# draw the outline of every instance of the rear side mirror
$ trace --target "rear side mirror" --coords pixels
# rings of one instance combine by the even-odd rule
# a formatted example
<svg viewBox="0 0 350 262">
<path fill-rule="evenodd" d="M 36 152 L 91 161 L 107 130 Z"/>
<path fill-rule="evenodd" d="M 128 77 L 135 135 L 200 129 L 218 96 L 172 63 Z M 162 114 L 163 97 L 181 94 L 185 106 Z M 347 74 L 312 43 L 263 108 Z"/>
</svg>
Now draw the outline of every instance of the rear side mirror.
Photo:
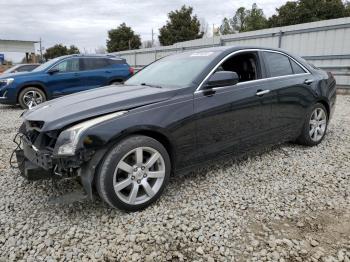
<svg viewBox="0 0 350 262">
<path fill-rule="evenodd" d="M 47 71 L 47 73 L 52 75 L 53 74 L 57 73 L 60 71 L 56 68 L 51 68 L 51 69 Z"/>
<path fill-rule="evenodd" d="M 229 86 L 236 85 L 239 81 L 239 77 L 237 73 L 236 72 L 228 71 L 217 71 L 219 72 L 215 72 L 209 79 L 206 85 L 206 88 L 220 87 L 225 86 Z"/>
</svg>

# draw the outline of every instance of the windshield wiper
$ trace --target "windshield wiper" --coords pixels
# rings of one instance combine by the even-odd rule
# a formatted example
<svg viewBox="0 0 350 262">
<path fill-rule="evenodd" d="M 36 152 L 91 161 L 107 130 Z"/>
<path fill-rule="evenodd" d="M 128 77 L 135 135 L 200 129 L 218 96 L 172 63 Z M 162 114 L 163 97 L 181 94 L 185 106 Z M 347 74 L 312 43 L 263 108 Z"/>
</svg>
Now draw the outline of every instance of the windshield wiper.
<svg viewBox="0 0 350 262">
<path fill-rule="evenodd" d="M 141 83 L 142 86 L 147 86 L 157 88 L 162 88 L 162 86 L 155 85 L 146 83 Z"/>
</svg>

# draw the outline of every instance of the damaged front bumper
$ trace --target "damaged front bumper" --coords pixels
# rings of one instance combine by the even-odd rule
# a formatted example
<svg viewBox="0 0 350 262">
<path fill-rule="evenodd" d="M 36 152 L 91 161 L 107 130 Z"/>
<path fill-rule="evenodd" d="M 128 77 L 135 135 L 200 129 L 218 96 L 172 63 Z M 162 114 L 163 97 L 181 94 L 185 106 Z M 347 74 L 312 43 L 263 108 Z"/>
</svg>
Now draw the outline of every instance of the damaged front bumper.
<svg viewBox="0 0 350 262">
<path fill-rule="evenodd" d="M 54 173 L 51 171 L 53 168 L 52 156 L 49 152 L 45 152 L 39 151 L 36 147 L 31 144 L 25 136 L 20 136 L 20 142 L 21 148 L 20 146 L 15 150 L 15 154 L 17 159 L 18 167 L 22 176 L 31 181 L 35 180 L 48 179 L 53 178 Z"/>
<path fill-rule="evenodd" d="M 80 156 L 75 156 L 67 158 L 60 158 L 54 157 L 51 151 L 36 148 L 23 134 L 19 136 L 20 141 L 14 141 L 18 146 L 14 153 L 17 159 L 18 168 L 20 171 L 21 176 L 30 181 L 49 179 L 53 179 L 58 180 L 62 178 L 80 178 L 86 198 L 93 199 L 92 190 L 92 183 L 96 168 L 106 150 L 90 151 L 88 155 Z M 78 200 L 82 200 L 80 196 Z"/>
<path fill-rule="evenodd" d="M 24 153 L 24 150 L 18 148 L 15 152 L 17 160 L 18 166 L 21 176 L 22 176 L 28 180 L 31 181 L 39 180 L 48 179 L 52 178 L 52 173 L 48 170 L 46 170 L 36 164 L 36 161 L 33 162 L 27 159 Z"/>
</svg>

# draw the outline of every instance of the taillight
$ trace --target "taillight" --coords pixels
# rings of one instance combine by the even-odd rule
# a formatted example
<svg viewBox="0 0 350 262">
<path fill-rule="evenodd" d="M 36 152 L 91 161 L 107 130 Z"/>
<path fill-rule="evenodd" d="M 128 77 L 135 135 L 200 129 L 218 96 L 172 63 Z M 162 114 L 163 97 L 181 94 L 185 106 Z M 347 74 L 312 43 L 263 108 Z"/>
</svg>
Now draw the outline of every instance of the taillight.
<svg viewBox="0 0 350 262">
<path fill-rule="evenodd" d="M 131 75 L 132 74 L 133 76 L 134 72 L 134 68 L 133 67 L 129 67 L 129 71 Z"/>
</svg>

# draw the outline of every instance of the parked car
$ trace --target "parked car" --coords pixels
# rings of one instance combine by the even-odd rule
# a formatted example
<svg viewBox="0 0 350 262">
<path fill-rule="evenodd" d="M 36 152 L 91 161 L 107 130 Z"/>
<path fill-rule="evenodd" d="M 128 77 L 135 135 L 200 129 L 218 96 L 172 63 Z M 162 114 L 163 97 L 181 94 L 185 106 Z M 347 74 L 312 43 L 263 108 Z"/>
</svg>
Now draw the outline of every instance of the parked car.
<svg viewBox="0 0 350 262">
<path fill-rule="evenodd" d="M 22 176 L 32 179 L 79 177 L 88 197 L 92 198 L 92 187 L 95 186 L 101 198 L 110 206 L 130 211 L 142 210 L 159 198 L 167 184 L 171 174 L 187 171 L 210 160 L 230 154 L 239 155 L 267 145 L 293 141 L 309 146 L 317 145 L 324 139 L 336 100 L 336 82 L 331 74 L 312 67 L 301 58 L 277 49 L 250 47 L 220 47 L 193 51 L 166 57 L 151 64 L 125 82 L 124 86 L 117 88 L 111 86 L 69 96 L 40 105 L 23 114 L 23 126 L 19 129 L 23 148 L 15 150 Z"/>
<path fill-rule="evenodd" d="M 103 86 L 117 84 L 121 83 L 130 77 L 133 73 L 133 69 L 127 64 L 125 59 L 110 55 L 93 56 L 81 55 L 70 55 L 56 58 L 49 61 L 39 66 L 31 72 L 10 74 L 4 74 L 0 76 L 0 103 L 13 105 L 18 104 L 23 108 L 31 108 L 48 100 L 62 96 Z"/>
<path fill-rule="evenodd" d="M 14 73 L 23 72 L 30 72 L 39 66 L 41 65 L 39 64 L 31 63 L 33 64 L 18 64 L 8 69 L 1 73 L 4 74 Z"/>
</svg>

